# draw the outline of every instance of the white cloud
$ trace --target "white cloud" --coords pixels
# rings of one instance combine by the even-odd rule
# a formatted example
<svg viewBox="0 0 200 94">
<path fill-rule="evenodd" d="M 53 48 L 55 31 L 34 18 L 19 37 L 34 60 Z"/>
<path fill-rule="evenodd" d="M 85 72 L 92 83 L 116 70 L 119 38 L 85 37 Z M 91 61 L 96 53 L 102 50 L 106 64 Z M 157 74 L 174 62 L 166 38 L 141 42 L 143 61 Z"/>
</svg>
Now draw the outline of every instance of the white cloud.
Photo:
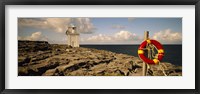
<svg viewBox="0 0 200 94">
<path fill-rule="evenodd" d="M 139 35 L 138 37 L 135 33 L 132 33 L 128 31 L 119 31 L 121 32 L 116 32 L 118 33 L 114 34 L 114 36 L 116 40 L 120 40 L 124 41 L 127 40 L 125 41 L 130 40 L 138 40 L 139 39 Z"/>
<path fill-rule="evenodd" d="M 140 40 L 141 38 L 135 34 L 128 31 L 120 31 L 112 35 L 107 35 L 101 34 L 93 36 L 90 37 L 85 39 L 81 39 L 82 42 L 86 42 L 101 43 L 112 43 L 110 42 L 114 43 L 127 42 L 141 41 Z"/>
<path fill-rule="evenodd" d="M 41 29 L 47 29 L 47 31 L 49 30 L 53 30 L 53 31 L 62 33 L 65 32 L 70 24 L 75 24 L 77 28 L 77 31 L 81 33 L 92 33 L 95 29 L 94 25 L 92 24 L 90 19 L 88 18 L 19 18 L 18 20 L 19 26 L 19 30 L 21 30 L 21 28 L 25 27 Z"/>
<path fill-rule="evenodd" d="M 113 37 L 111 36 L 106 35 L 102 34 L 100 34 L 98 35 L 92 36 L 86 39 L 86 41 L 93 42 L 109 42 L 113 41 Z"/>
<path fill-rule="evenodd" d="M 153 35 L 153 39 L 157 40 L 163 43 L 170 44 L 181 44 L 182 42 L 182 33 L 181 32 L 177 32 L 173 31 L 170 29 L 165 29 L 167 30 L 160 31 L 156 33 Z"/>
<path fill-rule="evenodd" d="M 41 32 L 35 32 L 31 34 L 31 36 L 22 37 L 18 36 L 18 40 L 24 40 L 37 41 L 48 41 L 48 39 L 44 36 L 43 36 Z"/>
<path fill-rule="evenodd" d="M 74 18 L 72 22 L 75 23 L 76 27 L 77 25 L 77 31 L 81 32 L 82 33 L 90 33 L 94 32 L 95 28 L 96 29 L 94 25 L 92 24 L 90 19 L 88 18 Z"/>
<path fill-rule="evenodd" d="M 45 23 L 44 26 L 44 27 L 49 28 L 51 28 L 55 30 L 53 31 L 60 32 L 65 32 L 69 23 L 71 22 L 71 19 L 69 18 L 46 18 L 45 22 L 43 23 Z"/>
</svg>

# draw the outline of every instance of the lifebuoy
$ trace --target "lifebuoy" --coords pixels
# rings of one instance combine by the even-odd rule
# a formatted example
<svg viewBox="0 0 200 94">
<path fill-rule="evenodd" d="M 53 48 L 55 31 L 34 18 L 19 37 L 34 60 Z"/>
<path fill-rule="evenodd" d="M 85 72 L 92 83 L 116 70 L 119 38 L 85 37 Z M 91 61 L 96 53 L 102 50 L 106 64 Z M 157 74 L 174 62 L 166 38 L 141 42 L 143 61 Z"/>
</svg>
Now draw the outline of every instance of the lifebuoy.
<svg viewBox="0 0 200 94">
<path fill-rule="evenodd" d="M 155 64 L 159 63 L 162 59 L 164 55 L 164 51 L 163 47 L 158 41 L 154 40 L 148 40 L 150 39 L 147 40 L 142 42 L 140 46 L 139 45 L 138 54 L 140 58 L 141 59 L 145 62 L 149 64 Z M 144 54 L 144 48 L 146 48 L 147 44 L 152 44 L 158 49 L 158 53 L 157 58 L 151 59 L 147 58 Z"/>
</svg>

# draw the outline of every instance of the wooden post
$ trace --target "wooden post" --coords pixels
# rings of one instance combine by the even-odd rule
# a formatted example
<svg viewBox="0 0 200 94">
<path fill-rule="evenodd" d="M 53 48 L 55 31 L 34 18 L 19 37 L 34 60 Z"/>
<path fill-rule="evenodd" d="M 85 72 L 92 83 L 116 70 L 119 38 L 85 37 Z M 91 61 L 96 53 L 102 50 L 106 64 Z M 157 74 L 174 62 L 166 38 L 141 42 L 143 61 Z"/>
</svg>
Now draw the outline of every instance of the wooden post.
<svg viewBox="0 0 200 94">
<path fill-rule="evenodd" d="M 147 70 L 147 65 L 144 61 L 143 64 L 143 74 L 141 75 L 146 76 Z M 145 31 L 144 34 L 144 40 L 150 39 L 149 38 L 149 31 Z"/>
</svg>

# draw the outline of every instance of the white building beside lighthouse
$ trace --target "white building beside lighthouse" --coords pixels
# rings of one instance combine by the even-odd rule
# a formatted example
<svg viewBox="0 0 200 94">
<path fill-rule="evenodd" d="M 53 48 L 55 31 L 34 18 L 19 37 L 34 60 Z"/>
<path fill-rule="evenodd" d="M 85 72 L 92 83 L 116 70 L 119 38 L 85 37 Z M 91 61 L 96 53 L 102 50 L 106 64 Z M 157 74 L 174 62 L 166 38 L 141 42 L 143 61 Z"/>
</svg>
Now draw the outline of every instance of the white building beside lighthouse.
<svg viewBox="0 0 200 94">
<path fill-rule="evenodd" d="M 76 27 L 74 25 L 70 25 L 67 30 L 66 32 L 67 38 L 67 40 L 68 46 L 77 47 L 79 47 L 79 36 L 80 34 L 76 31 Z"/>
</svg>

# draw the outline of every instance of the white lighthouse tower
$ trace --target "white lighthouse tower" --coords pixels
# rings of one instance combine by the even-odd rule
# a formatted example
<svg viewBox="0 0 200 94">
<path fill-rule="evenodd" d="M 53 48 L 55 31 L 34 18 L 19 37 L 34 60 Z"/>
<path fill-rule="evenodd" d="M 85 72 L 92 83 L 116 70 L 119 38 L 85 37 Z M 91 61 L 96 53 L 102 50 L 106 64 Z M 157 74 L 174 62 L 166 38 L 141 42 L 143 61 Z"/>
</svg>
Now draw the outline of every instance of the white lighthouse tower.
<svg viewBox="0 0 200 94">
<path fill-rule="evenodd" d="M 75 26 L 71 24 L 68 28 L 66 32 L 67 38 L 67 40 L 68 46 L 75 47 L 79 47 L 79 36 L 80 34 L 76 31 L 76 27 Z"/>
</svg>

